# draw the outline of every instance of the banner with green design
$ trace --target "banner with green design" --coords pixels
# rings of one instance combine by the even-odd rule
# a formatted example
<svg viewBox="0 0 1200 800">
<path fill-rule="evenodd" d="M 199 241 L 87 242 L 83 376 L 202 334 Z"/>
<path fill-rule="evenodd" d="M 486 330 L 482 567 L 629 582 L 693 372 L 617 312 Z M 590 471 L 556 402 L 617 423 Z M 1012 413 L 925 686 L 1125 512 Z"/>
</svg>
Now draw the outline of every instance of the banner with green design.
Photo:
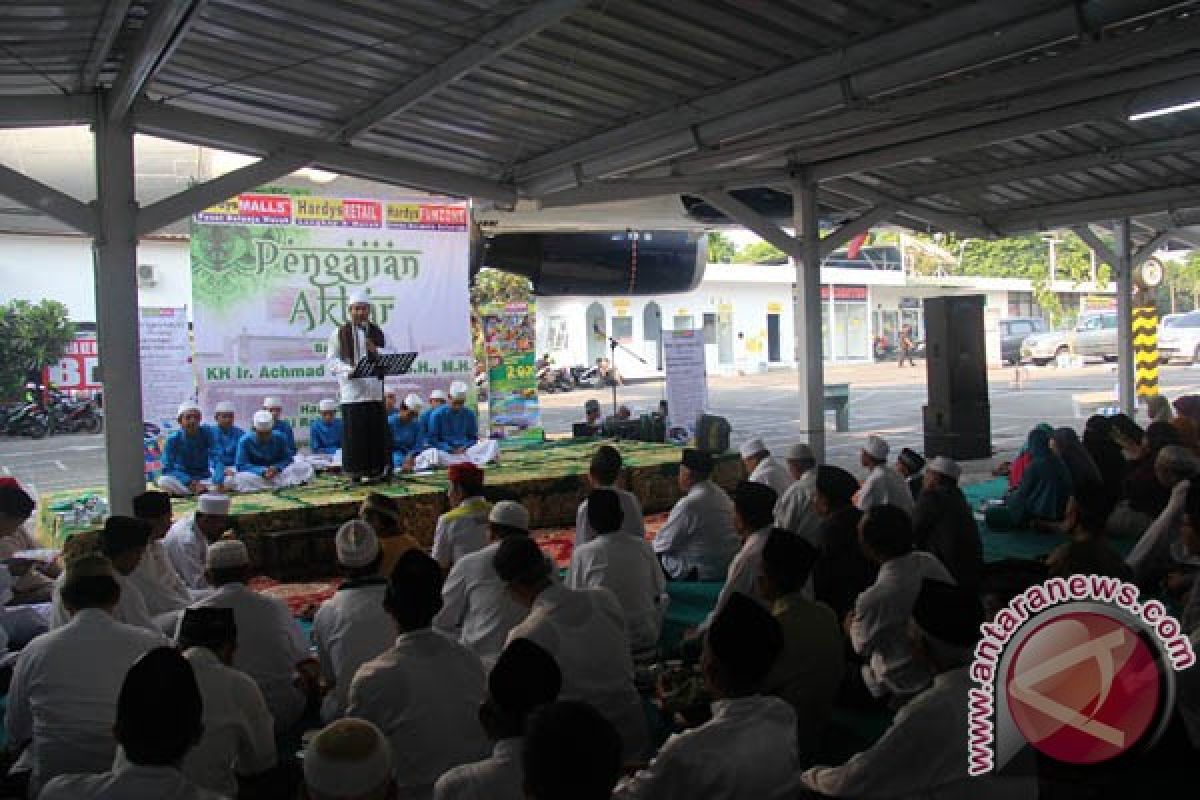
<svg viewBox="0 0 1200 800">
<path fill-rule="evenodd" d="M 486 304 L 480 311 L 482 322 L 489 383 L 488 402 L 491 437 L 505 441 L 521 442 L 540 441 L 545 437 L 540 418 L 535 361 L 535 304 L 531 303 Z"/>
<path fill-rule="evenodd" d="M 305 440 L 320 399 L 337 397 L 337 385 L 325 360 L 331 334 L 347 321 L 349 298 L 358 291 L 368 294 L 374 322 L 384 330 L 387 352 L 417 351 L 418 357 L 411 375 L 388 379 L 387 388 L 401 398 L 411 391 L 426 397 L 433 388 L 446 389 L 454 379 L 473 384 L 468 283 L 468 209 L 461 201 L 432 197 L 387 200 L 316 196 L 279 190 L 243 194 L 194 215 L 191 225 L 194 339 L 200 403 L 208 415 L 219 400 L 235 403 L 238 425 L 248 429 L 251 416 L 266 396 L 280 396 L 298 439 Z"/>
</svg>

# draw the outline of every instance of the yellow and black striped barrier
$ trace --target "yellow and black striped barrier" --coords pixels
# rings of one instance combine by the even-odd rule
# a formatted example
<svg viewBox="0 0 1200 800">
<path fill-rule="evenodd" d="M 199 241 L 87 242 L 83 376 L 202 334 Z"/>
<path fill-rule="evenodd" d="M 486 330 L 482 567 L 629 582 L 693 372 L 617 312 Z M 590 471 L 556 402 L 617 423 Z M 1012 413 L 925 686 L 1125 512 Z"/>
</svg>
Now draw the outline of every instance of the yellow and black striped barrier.
<svg viewBox="0 0 1200 800">
<path fill-rule="evenodd" d="M 1156 307 L 1133 307 L 1132 329 L 1136 385 L 1136 396 L 1147 397 L 1159 394 L 1158 379 L 1159 356 L 1157 342 L 1158 315 Z"/>
</svg>

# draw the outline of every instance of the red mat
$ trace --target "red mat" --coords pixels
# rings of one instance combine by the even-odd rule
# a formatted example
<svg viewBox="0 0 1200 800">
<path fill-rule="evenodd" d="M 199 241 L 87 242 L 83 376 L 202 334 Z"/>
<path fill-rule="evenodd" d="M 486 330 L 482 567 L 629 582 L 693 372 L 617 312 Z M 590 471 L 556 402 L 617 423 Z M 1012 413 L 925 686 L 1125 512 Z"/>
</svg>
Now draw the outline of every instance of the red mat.
<svg viewBox="0 0 1200 800">
<path fill-rule="evenodd" d="M 540 529 L 533 531 L 533 535 L 542 550 L 552 557 L 558 567 L 564 569 L 569 566 L 573 551 L 575 531 L 573 527 L 552 529 Z M 668 517 L 668 512 L 646 515 L 645 520 L 646 536 L 647 540 L 653 539 Z"/>
</svg>

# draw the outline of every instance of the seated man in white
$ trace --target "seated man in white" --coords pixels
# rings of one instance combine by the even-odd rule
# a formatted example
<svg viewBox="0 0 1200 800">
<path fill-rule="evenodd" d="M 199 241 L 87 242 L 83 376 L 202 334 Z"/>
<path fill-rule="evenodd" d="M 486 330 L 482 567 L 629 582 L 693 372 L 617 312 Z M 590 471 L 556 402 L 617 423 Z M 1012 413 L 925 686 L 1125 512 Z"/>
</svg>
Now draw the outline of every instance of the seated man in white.
<svg viewBox="0 0 1200 800">
<path fill-rule="evenodd" d="M 164 646 L 144 654 L 123 676 L 112 733 L 121 746 L 116 759 L 107 771 L 96 774 L 62 775 L 49 782 L 40 796 L 44 800 L 85 800 L 175 798 L 179 800 L 221 800 L 221 795 L 195 785 L 180 770 L 180 763 L 202 736 L 202 700 L 192 668 L 177 650 Z"/>
<path fill-rule="evenodd" d="M 742 444 L 739 450 L 742 462 L 748 476 L 747 480 L 769 486 L 774 490 L 778 496 L 782 496 L 794 481 L 786 465 L 778 459 L 772 456 L 761 438 L 754 438 Z"/>
<path fill-rule="evenodd" d="M 105 520 L 104 528 L 99 533 L 99 545 L 101 554 L 109 560 L 113 569 L 113 576 L 120 588 L 120 598 L 112 613 L 118 621 L 155 632 L 161 631 L 161 624 L 149 612 L 142 596 L 131 576 L 141 562 L 148 541 L 150 529 L 145 521 L 133 517 L 111 516 Z M 65 573 L 58 580 L 51 606 L 50 623 L 51 628 L 63 628 L 70 620 L 70 611 L 61 594 Z"/>
<path fill-rule="evenodd" d="M 455 562 L 467 555 L 483 548 L 487 542 L 487 520 L 491 505 L 484 497 L 485 472 L 471 462 L 451 465 L 447 473 L 449 484 L 447 492 L 451 509 L 439 516 L 436 524 L 431 554 L 447 572 Z"/>
<path fill-rule="evenodd" d="M 128 668 L 145 653 L 168 642 L 162 635 L 116 621 L 112 615 L 121 594 L 110 563 L 101 556 L 83 556 L 68 563 L 61 589 L 62 600 L 71 618 L 67 625 L 33 639 L 19 655 L 11 680 L 4 723 L 10 750 L 17 753 L 27 745 L 32 766 L 29 797 L 36 797 L 43 784 L 58 775 L 104 771 L 112 767 L 116 746 L 112 732 L 119 692 Z"/>
<path fill-rule="evenodd" d="M 616 492 L 610 489 L 596 489 L 591 492 L 586 502 L 590 529 L 599 533 L 596 538 L 574 549 L 566 582 L 567 588 L 578 589 L 602 587 L 612 592 L 623 608 L 631 648 L 635 655 L 655 652 L 669 599 L 666 592 L 665 577 L 648 541 L 624 533 L 622 503 Z"/>
<path fill-rule="evenodd" d="M 758 602 L 735 592 L 720 611 L 706 635 L 702 663 L 706 685 L 714 696 L 712 719 L 701 726 L 670 737 L 650 764 L 617 787 L 613 800 L 689 800 L 694 797 L 709 800 L 760 800 L 779 797 L 779 789 L 793 780 L 797 771 L 796 716 L 791 706 L 779 698 L 760 694 L 764 680 L 783 647 L 780 625 Z"/>
<path fill-rule="evenodd" d="M 860 453 L 860 464 L 869 471 L 857 496 L 856 507 L 863 511 L 878 505 L 892 504 L 911 516 L 915 501 L 904 477 L 887 465 L 888 443 L 878 435 L 869 435 Z"/>
<path fill-rule="evenodd" d="M 685 494 L 672 509 L 666 522 L 656 535 L 652 544 L 670 580 L 720 581 L 725 578 L 728 566 L 739 546 L 739 541 L 734 530 L 733 503 L 726 492 L 709 479 L 715 464 L 711 454 L 701 450 L 684 449 L 678 477 L 679 488 Z"/>
<path fill-rule="evenodd" d="M 529 616 L 509 633 L 509 641 L 527 637 L 551 653 L 559 665 L 563 676 L 562 699 L 592 703 L 620 731 L 626 757 L 635 760 L 643 755 L 648 743 L 645 718 L 640 697 L 634 683 L 634 668 L 622 609 L 612 593 L 603 588 L 574 590 L 551 582 L 552 567 L 534 541 L 528 537 L 506 537 L 494 556 L 495 569 L 518 602 L 530 609 Z"/>
<path fill-rule="evenodd" d="M 528 718 L 535 709 L 555 701 L 561 688 L 562 676 L 554 657 L 528 639 L 517 639 L 504 649 L 488 676 L 488 693 L 479 713 L 481 723 L 493 745 L 492 755 L 481 761 L 452 768 L 441 776 L 435 786 L 433 800 L 523 800 L 523 772 L 521 759 L 524 733 Z"/>
<path fill-rule="evenodd" d="M 209 546 L 218 540 L 230 527 L 230 517 L 231 499 L 228 495 L 209 493 L 198 498 L 196 511 L 190 516 L 176 521 L 163 539 L 163 547 L 172 567 L 190 590 L 206 590 L 210 588 L 206 576 L 206 556 Z"/>
<path fill-rule="evenodd" d="M 133 502 L 134 515 L 149 525 L 150 535 L 143 556 L 130 578 L 141 594 L 150 615 L 162 621 L 164 633 L 174 632 L 173 616 L 192 603 L 194 598 L 178 572 L 174 569 L 163 541 L 173 524 L 173 517 L 170 498 L 166 493 L 158 491 L 148 491 L 134 497 Z"/>
<path fill-rule="evenodd" d="M 283 488 L 300 485 L 313 479 L 314 469 L 310 463 L 296 461 L 284 437 L 274 428 L 275 420 L 269 411 L 259 411 L 254 414 L 252 432 L 246 434 L 238 444 L 235 469 L 234 486 L 238 492 L 249 492 Z"/>
<path fill-rule="evenodd" d="M 245 585 L 252 573 L 247 549 L 241 541 L 222 540 L 210 545 L 207 554 L 207 577 L 215 592 L 195 603 L 191 608 L 231 608 L 234 612 L 239 641 L 232 666 L 248 674 L 258 686 L 274 719 L 277 734 L 285 732 L 299 721 L 305 709 L 309 695 L 315 692 L 318 670 L 315 660 L 310 657 L 306 637 L 282 600 L 254 592 Z"/>
<path fill-rule="evenodd" d="M 395 782 L 390 744 L 378 727 L 366 720 L 348 718 L 335 721 L 316 733 L 308 743 L 302 760 L 304 784 L 301 796 L 307 800 L 389 800 L 395 797 Z"/>
<path fill-rule="evenodd" d="M 924 580 L 955 583 L 948 570 L 931 554 L 913 549 L 911 521 L 906 513 L 892 505 L 874 506 L 865 513 L 859 525 L 860 547 L 869 560 L 880 567 L 875 583 L 859 595 L 846 626 L 853 649 L 865 660 L 860 672 L 865 686 L 874 698 L 890 697 L 901 702 L 927 688 L 932 678 L 924 663 L 915 658 L 907 632 L 911 612 Z"/>
<path fill-rule="evenodd" d="M 478 466 L 495 461 L 499 451 L 498 442 L 487 438 L 479 439 L 477 413 L 466 407 L 467 385 L 459 380 L 450 385 L 449 403 L 431 411 L 427 419 L 427 449 L 415 458 L 415 470 L 422 470 L 470 461 Z"/>
<path fill-rule="evenodd" d="M 620 530 L 639 539 L 645 539 L 644 516 L 639 499 L 634 493 L 616 486 L 623 466 L 623 462 L 619 451 L 614 447 L 606 444 L 599 447 L 590 460 L 588 478 L 591 489 L 606 489 L 614 491 L 618 496 L 622 513 L 622 522 Z M 595 538 L 598 533 L 588 525 L 588 502 L 585 498 L 578 507 L 576 516 L 575 547 L 577 548 Z"/>
<path fill-rule="evenodd" d="M 326 723 L 341 716 L 345 709 L 351 682 L 359 667 L 387 650 L 394 642 L 397 634 L 391 617 L 384 608 L 387 578 L 379 573 L 384 558 L 374 528 L 361 519 L 353 519 L 341 525 L 335 537 L 335 549 L 343 581 L 334 595 L 321 605 L 313 620 L 313 636 L 325 684 L 329 689 L 322 702 L 321 717 Z"/>
<path fill-rule="evenodd" d="M 785 457 L 793 482 L 779 498 L 774 512 L 775 526 L 800 536 L 816 548 L 819 544 L 818 532 L 822 518 L 811 505 L 816 486 L 817 463 L 811 447 L 805 443 L 790 446 Z"/>
<path fill-rule="evenodd" d="M 491 508 L 487 518 L 488 545 L 456 561 L 445 582 L 442 593 L 442 607 L 432 623 L 436 629 L 457 639 L 479 657 L 485 669 L 490 669 L 504 647 L 510 630 L 526 618 L 528 610 L 513 598 L 496 572 L 492 561 L 503 540 L 513 536 L 528 536 L 529 516 L 524 507 L 514 501 L 501 501 Z"/>
<path fill-rule="evenodd" d="M 429 797 L 437 778 L 452 767 L 477 761 L 487 755 L 487 740 L 477 714 L 486 692 L 486 676 L 478 657 L 461 644 L 432 630 L 430 625 L 441 604 L 442 571 L 435 561 L 421 551 L 409 550 L 398 561 L 389 582 L 385 604 L 400 633 L 391 648 L 359 669 L 351 685 L 346 716 L 363 718 L 377 725 L 392 745 L 398 794 L 402 797 Z"/>
<path fill-rule="evenodd" d="M 203 702 L 203 735 L 184 760 L 182 769 L 185 776 L 201 787 L 231 798 L 238 796 L 239 782 L 253 783 L 255 779 L 275 767 L 277 759 L 273 720 L 258 687 L 248 675 L 231 667 L 237 646 L 238 633 L 233 610 L 226 608 L 200 608 L 186 610 L 179 627 L 178 648 L 192 668 Z"/>
<path fill-rule="evenodd" d="M 215 440 L 210 429 L 202 424 L 202 411 L 194 401 L 186 401 L 178 407 L 177 419 L 180 428 L 169 435 L 164 443 L 162 462 L 162 474 L 158 481 L 159 487 L 175 496 L 186 496 L 207 491 L 222 476 L 213 477 L 214 458 L 217 454 Z"/>
</svg>

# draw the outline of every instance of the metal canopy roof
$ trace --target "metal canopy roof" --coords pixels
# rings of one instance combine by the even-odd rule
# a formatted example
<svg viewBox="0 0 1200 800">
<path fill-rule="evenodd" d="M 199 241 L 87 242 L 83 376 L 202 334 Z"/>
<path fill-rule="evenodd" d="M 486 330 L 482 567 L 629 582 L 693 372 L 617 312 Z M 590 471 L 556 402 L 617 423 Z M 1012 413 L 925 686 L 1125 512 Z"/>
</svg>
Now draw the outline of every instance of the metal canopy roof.
<svg viewBox="0 0 1200 800">
<path fill-rule="evenodd" d="M 1170 238 L 1200 243 L 1188 226 L 1200 217 L 1200 110 L 1129 123 L 1129 113 L 1200 98 L 1200 3 L 1136 0 L 712 0 L 433 0 L 9 0 L 0 11 L 0 126 L 87 122 L 100 101 L 112 119 L 128 114 L 138 132 L 299 162 L 346 174 L 512 205 L 521 198 L 549 208 L 674 193 L 707 198 L 744 187 L 788 187 L 797 179 L 816 182 L 823 210 L 915 227 L 993 236 L 1133 215 L 1143 243 L 1174 227 Z"/>
</svg>

